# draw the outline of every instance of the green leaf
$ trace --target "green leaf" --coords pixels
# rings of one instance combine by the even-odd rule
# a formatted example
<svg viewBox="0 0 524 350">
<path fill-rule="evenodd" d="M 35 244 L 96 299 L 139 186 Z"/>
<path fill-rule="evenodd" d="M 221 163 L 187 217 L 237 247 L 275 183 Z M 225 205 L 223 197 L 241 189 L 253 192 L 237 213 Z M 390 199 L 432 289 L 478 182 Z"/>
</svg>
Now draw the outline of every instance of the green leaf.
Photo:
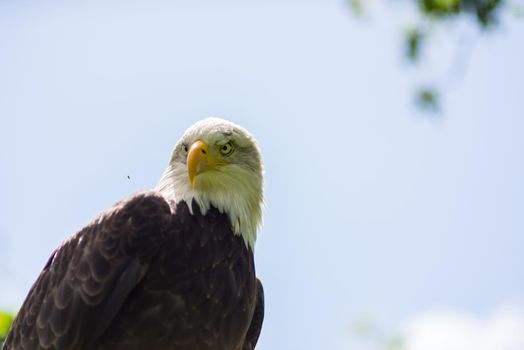
<svg viewBox="0 0 524 350">
<path fill-rule="evenodd" d="M 9 330 L 14 319 L 13 315 L 1 312 L 0 313 L 0 338 L 2 338 L 6 336 Z"/>
<path fill-rule="evenodd" d="M 440 102 L 438 90 L 434 88 L 421 88 L 417 93 L 416 98 L 416 102 L 419 106 L 422 109 L 433 112 L 439 112 Z"/>
<path fill-rule="evenodd" d="M 461 0 L 417 0 L 422 11 L 422 13 L 431 16 L 438 17 L 436 18 L 457 15 L 460 11 Z"/>
<path fill-rule="evenodd" d="M 364 13 L 364 2 L 367 0 L 348 0 L 348 3 L 353 13 L 356 17 L 361 17 Z"/>
<path fill-rule="evenodd" d="M 417 61 L 420 55 L 421 48 L 423 41 L 425 35 L 424 35 L 423 31 L 419 28 L 412 28 L 407 31 L 406 36 L 406 54 L 410 61 L 415 62 Z"/>
<path fill-rule="evenodd" d="M 457 8 L 460 4 L 460 0 L 433 0 L 434 6 L 434 8 L 438 9 L 441 11 L 446 12 L 450 12 Z"/>
</svg>

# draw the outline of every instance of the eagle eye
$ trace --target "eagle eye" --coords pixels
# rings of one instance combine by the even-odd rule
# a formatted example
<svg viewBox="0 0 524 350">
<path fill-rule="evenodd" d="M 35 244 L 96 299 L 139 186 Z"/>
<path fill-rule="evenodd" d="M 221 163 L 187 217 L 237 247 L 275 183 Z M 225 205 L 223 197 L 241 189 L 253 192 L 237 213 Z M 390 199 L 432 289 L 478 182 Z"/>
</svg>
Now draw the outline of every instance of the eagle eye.
<svg viewBox="0 0 524 350">
<path fill-rule="evenodd" d="M 223 155 L 229 155 L 233 152 L 234 148 L 231 142 L 229 142 L 221 146 L 220 147 L 220 153 Z"/>
</svg>

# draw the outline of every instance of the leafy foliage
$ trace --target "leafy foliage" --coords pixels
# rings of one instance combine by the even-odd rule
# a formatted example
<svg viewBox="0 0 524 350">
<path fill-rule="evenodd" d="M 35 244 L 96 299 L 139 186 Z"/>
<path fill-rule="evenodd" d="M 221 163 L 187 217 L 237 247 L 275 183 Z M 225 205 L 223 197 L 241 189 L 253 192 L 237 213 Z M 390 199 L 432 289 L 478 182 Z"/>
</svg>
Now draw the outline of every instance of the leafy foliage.
<svg viewBox="0 0 524 350">
<path fill-rule="evenodd" d="M 504 6 L 504 0 L 410 0 L 414 1 L 415 9 L 419 15 L 418 23 L 405 32 L 403 43 L 405 55 L 410 63 L 414 64 L 418 64 L 421 58 L 421 52 L 428 43 L 432 33 L 437 27 L 448 26 L 453 31 L 457 29 L 450 23 L 462 19 L 472 19 L 482 31 L 492 29 L 499 23 L 500 19 L 501 10 Z M 443 92 L 436 88 L 420 88 L 415 95 L 415 103 L 420 109 L 430 112 L 436 112 L 440 111 L 440 97 Z M 365 12 L 364 10 L 367 0 L 348 0 L 353 13 L 357 16 L 361 16 Z M 518 15 L 516 11 L 515 16 Z"/>
<path fill-rule="evenodd" d="M 498 10 L 502 2 L 499 0 L 417 0 L 419 4 L 420 9 L 425 15 L 438 18 L 449 18 L 461 15 L 468 16 L 474 16 L 480 26 L 485 27 L 496 23 L 498 18 Z"/>
<path fill-rule="evenodd" d="M 376 349 L 393 350 L 404 350 L 405 346 L 403 338 L 396 335 L 392 335 L 385 332 L 378 326 L 374 323 L 368 320 L 360 320 L 353 325 L 353 333 L 362 343 L 371 346 Z"/>
<path fill-rule="evenodd" d="M 416 104 L 422 109 L 426 111 L 437 112 L 439 111 L 440 102 L 439 99 L 439 92 L 434 88 L 420 88 L 417 93 L 416 98 Z"/>
<path fill-rule="evenodd" d="M 8 332 L 14 319 L 14 316 L 10 314 L 6 313 L 0 312 L 0 347 L 1 349 L 4 340 L 7 335 Z"/>
<path fill-rule="evenodd" d="M 406 54 L 410 61 L 414 62 L 418 60 L 420 52 L 420 47 L 423 40 L 424 36 L 422 29 L 418 28 L 412 28 L 407 31 L 406 36 L 406 44 L 405 42 L 406 50 Z"/>
</svg>

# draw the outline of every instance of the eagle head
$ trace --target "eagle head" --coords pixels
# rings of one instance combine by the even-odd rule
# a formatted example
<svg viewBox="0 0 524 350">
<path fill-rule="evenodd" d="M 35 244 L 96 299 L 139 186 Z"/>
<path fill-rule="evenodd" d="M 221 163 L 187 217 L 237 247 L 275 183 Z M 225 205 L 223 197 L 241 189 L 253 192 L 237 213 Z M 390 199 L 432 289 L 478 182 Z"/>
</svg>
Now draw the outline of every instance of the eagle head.
<svg viewBox="0 0 524 350">
<path fill-rule="evenodd" d="M 262 220 L 261 208 L 263 200 L 263 167 L 258 145 L 254 139 L 247 130 L 231 122 L 217 118 L 208 118 L 196 123 L 187 130 L 174 148 L 170 162 L 158 186 L 159 191 L 165 196 L 177 202 L 186 201 L 191 211 L 191 204 L 193 200 L 199 205 L 201 211 L 204 215 L 212 206 L 229 216 L 234 233 L 242 236 L 246 244 L 253 250 L 256 237 L 256 232 Z"/>
</svg>

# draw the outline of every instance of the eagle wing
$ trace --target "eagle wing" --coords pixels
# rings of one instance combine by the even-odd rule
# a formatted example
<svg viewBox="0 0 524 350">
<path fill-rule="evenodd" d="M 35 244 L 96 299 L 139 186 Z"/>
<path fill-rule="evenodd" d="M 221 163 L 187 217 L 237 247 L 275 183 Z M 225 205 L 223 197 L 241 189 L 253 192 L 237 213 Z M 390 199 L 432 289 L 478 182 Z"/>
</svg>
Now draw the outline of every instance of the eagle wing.
<svg viewBox="0 0 524 350">
<path fill-rule="evenodd" d="M 262 327 L 264 316 L 264 292 L 263 287 L 261 282 L 257 277 L 257 289 L 255 309 L 253 315 L 244 343 L 243 350 L 251 350 L 255 349 Z"/>
<path fill-rule="evenodd" d="M 4 344 L 3 350 L 19 350 L 54 349 L 59 350 L 88 349 L 107 328 L 128 296 L 147 271 L 149 261 L 162 243 L 162 238 L 171 218 L 171 207 L 163 197 L 153 192 L 144 192 L 118 203 L 62 244 L 51 256 L 29 293 L 20 311 Z"/>
</svg>

